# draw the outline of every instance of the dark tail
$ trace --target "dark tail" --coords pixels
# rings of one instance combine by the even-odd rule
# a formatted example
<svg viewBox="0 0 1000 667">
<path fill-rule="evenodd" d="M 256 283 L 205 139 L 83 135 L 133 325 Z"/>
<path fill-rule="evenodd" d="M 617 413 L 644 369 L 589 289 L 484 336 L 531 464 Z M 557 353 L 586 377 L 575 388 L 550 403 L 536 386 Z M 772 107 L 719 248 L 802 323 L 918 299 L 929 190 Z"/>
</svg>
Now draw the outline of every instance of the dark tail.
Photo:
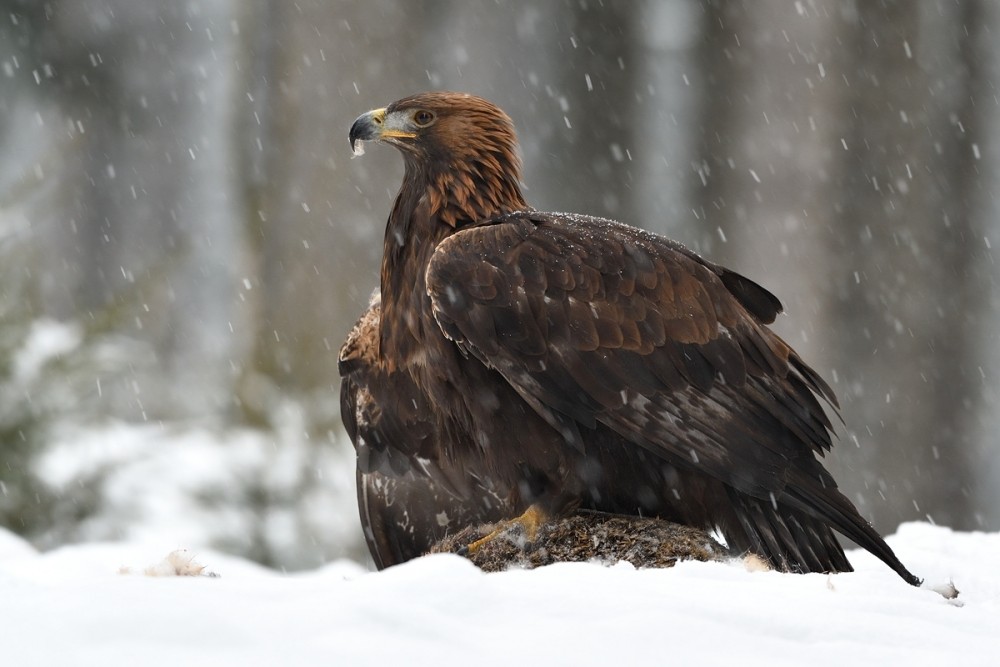
<svg viewBox="0 0 1000 667">
<path fill-rule="evenodd" d="M 766 558 L 775 569 L 793 572 L 847 572 L 854 571 L 831 528 L 836 529 L 884 562 L 909 584 L 919 587 L 921 580 L 908 571 L 881 537 L 860 515 L 851 503 L 835 489 L 826 489 L 824 493 L 806 498 L 797 490 L 803 487 L 792 484 L 774 501 L 755 498 L 733 489 L 728 491 L 745 536 L 737 536 L 730 546 L 738 550 L 748 550 Z"/>
<path fill-rule="evenodd" d="M 789 489 L 784 499 L 791 505 L 797 505 L 800 510 L 814 516 L 831 525 L 844 535 L 877 557 L 908 583 L 914 586 L 920 586 L 922 580 L 914 575 L 905 567 L 882 537 L 860 514 L 852 503 L 836 489 L 826 489 L 820 494 L 811 494 L 807 491 L 803 492 L 804 486 Z"/>
</svg>

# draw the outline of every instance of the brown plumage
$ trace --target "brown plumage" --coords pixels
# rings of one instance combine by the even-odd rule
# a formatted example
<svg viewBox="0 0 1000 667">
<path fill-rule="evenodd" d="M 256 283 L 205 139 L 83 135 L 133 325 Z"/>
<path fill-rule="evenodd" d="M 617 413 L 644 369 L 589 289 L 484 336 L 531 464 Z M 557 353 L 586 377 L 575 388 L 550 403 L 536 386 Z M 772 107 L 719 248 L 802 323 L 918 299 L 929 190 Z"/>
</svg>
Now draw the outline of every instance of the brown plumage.
<svg viewBox="0 0 1000 667">
<path fill-rule="evenodd" d="M 378 360 L 378 334 L 381 312 L 377 295 L 349 334 L 340 351 L 339 366 L 341 376 L 341 416 L 358 456 L 356 477 L 359 512 L 366 542 L 375 564 L 380 569 L 409 560 L 428 552 L 434 544 L 468 526 L 501 520 L 511 514 L 505 496 L 473 476 L 449 467 L 442 471 L 433 460 L 439 441 L 425 398 L 405 375 L 381 372 Z M 452 473 L 450 481 L 445 471 Z"/>
<path fill-rule="evenodd" d="M 368 361 L 380 391 L 366 387 L 388 428 L 378 444 L 386 461 L 405 460 L 413 473 L 446 489 L 455 498 L 476 498 L 481 485 L 506 496 L 505 509 L 511 516 L 533 503 L 551 515 L 564 515 L 577 507 L 627 515 L 655 516 L 698 528 L 719 528 L 734 551 L 754 551 L 779 569 L 802 572 L 851 570 L 832 527 L 882 559 L 911 584 L 919 583 L 841 492 L 817 458 L 831 448 L 831 424 L 820 401 L 837 406 L 829 386 L 767 327 L 781 310 L 781 303 L 765 289 L 663 237 L 605 219 L 534 211 L 522 199 L 515 133 L 510 120 L 499 108 L 475 96 L 426 92 L 360 116 L 350 130 L 351 145 L 374 140 L 397 146 L 405 160 L 405 175 L 386 227 L 381 277 L 381 319 L 372 330 L 378 348 Z"/>
</svg>

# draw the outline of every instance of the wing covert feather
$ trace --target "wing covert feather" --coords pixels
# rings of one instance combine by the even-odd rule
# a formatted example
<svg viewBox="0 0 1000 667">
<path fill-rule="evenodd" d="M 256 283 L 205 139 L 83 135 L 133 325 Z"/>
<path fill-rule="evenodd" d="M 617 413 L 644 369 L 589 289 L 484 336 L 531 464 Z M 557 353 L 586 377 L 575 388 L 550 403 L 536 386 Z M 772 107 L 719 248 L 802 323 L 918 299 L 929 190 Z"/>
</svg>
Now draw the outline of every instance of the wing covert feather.
<svg viewBox="0 0 1000 667">
<path fill-rule="evenodd" d="M 751 281 L 707 262 L 677 243 L 615 222 L 594 218 L 529 212 L 511 215 L 455 233 L 439 245 L 427 267 L 426 282 L 435 317 L 446 335 L 482 362 L 498 370 L 547 420 L 570 418 L 589 428 L 600 422 L 671 461 L 691 465 L 760 498 L 781 489 L 798 461 L 830 447 L 829 421 L 816 395 L 833 399 L 830 390 L 764 323 L 781 311 L 777 299 Z"/>
</svg>

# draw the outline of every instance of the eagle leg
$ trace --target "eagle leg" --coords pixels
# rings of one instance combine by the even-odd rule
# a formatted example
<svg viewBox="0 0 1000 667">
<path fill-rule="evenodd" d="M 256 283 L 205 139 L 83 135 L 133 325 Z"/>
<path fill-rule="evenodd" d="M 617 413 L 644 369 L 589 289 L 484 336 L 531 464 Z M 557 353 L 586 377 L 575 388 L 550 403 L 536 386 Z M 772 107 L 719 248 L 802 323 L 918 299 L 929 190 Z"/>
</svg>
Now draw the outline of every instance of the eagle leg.
<svg viewBox="0 0 1000 667">
<path fill-rule="evenodd" d="M 535 541 L 539 528 L 550 518 L 546 512 L 537 505 L 533 504 L 518 517 L 500 522 L 495 529 L 485 536 L 469 544 L 463 551 L 469 555 L 474 554 L 487 544 L 515 525 L 520 525 L 524 531 L 526 537 L 529 542 Z"/>
</svg>

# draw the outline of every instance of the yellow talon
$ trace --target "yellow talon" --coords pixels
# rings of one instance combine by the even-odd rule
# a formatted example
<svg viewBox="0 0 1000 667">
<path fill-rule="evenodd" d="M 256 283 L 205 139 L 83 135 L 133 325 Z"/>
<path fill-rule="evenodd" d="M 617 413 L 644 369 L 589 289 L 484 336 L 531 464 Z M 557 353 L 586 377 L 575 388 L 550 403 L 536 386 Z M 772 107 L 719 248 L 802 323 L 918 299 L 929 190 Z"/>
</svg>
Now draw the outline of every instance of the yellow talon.
<svg viewBox="0 0 1000 667">
<path fill-rule="evenodd" d="M 515 524 L 519 524 L 523 529 L 528 542 L 534 541 L 541 525 L 547 521 L 548 517 L 544 511 L 536 505 L 532 505 L 521 515 L 512 519 L 500 522 L 497 528 L 485 536 L 469 544 L 467 548 L 469 554 L 475 554 L 478 550 Z"/>
</svg>

